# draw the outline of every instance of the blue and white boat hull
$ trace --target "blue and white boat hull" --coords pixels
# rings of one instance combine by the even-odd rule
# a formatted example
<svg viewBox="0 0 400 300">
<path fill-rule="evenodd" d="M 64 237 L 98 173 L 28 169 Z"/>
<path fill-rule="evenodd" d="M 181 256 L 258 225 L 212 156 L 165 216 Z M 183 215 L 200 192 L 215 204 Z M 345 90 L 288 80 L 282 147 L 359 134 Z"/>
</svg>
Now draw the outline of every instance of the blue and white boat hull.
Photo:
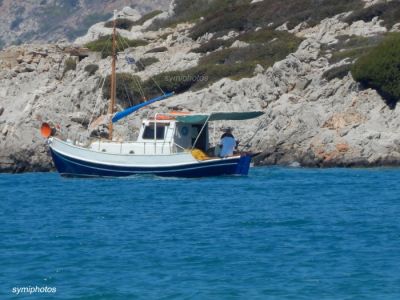
<svg viewBox="0 0 400 300">
<path fill-rule="evenodd" d="M 88 149 L 63 142 L 63 141 L 53 138 L 50 142 L 50 150 L 56 168 L 60 174 L 64 176 L 89 177 L 120 177 L 141 174 L 151 174 L 159 176 L 180 177 L 201 177 L 227 175 L 247 175 L 249 170 L 251 159 L 251 155 L 234 156 L 222 159 L 218 158 L 200 161 L 193 158 L 190 153 L 184 153 L 164 155 L 141 156 L 139 155 L 122 155 L 98 152 Z"/>
</svg>

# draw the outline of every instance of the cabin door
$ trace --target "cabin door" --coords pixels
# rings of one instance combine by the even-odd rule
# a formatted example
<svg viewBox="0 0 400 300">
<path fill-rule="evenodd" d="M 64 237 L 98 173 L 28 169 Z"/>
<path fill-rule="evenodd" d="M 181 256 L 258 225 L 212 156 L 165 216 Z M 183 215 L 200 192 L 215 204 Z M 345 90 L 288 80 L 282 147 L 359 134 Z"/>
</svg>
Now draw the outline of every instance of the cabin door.
<svg viewBox="0 0 400 300">
<path fill-rule="evenodd" d="M 201 150 L 205 152 L 208 150 L 208 125 L 206 125 L 201 133 L 199 138 L 198 138 L 196 143 L 196 140 L 204 124 L 194 124 L 196 125 L 192 125 L 192 142 L 193 148 L 196 148 Z"/>
</svg>

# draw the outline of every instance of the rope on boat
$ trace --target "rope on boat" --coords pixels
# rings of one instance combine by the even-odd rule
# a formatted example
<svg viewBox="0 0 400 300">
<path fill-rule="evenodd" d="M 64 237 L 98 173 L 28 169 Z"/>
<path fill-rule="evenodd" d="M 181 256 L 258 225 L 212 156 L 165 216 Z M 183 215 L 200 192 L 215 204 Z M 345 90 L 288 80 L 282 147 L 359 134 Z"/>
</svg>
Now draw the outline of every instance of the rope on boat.
<svg viewBox="0 0 400 300">
<path fill-rule="evenodd" d="M 100 103 L 101 93 L 102 92 L 105 81 L 105 78 L 101 78 L 99 82 L 96 87 L 97 90 L 101 85 L 101 87 L 100 92 L 99 92 L 96 100 L 94 109 L 92 111 L 91 116 L 89 119 L 89 121 L 87 129 L 87 133 L 89 133 L 89 129 L 94 117 L 95 112 L 99 103 Z M 105 43 L 100 53 L 103 53 L 107 46 L 107 43 Z M 78 131 L 77 131 L 73 139 L 75 141 L 76 141 L 79 134 Z M 80 123 L 81 128 L 82 127 L 85 120 L 84 117 Z M 111 35 L 108 40 L 111 40 Z"/>
<path fill-rule="evenodd" d="M 241 151 L 250 147 L 249 143 L 251 142 L 258 133 L 261 130 L 259 129 L 265 128 L 266 123 L 268 116 L 267 116 L 263 119 L 265 120 L 260 121 L 259 125 L 256 130 L 255 130 L 253 135 L 243 143 L 243 145 L 240 150 Z"/>
<path fill-rule="evenodd" d="M 94 118 L 95 111 L 97 110 L 97 107 L 100 102 L 101 97 L 101 93 L 98 93 L 98 96 L 96 100 L 95 106 L 92 112 L 91 117 L 90 116 L 87 132 L 88 134 L 89 132 L 90 125 L 91 125 Z M 102 82 L 101 86 L 100 91 L 102 91 L 105 83 L 105 78 L 101 78 L 99 85 Z"/>
</svg>

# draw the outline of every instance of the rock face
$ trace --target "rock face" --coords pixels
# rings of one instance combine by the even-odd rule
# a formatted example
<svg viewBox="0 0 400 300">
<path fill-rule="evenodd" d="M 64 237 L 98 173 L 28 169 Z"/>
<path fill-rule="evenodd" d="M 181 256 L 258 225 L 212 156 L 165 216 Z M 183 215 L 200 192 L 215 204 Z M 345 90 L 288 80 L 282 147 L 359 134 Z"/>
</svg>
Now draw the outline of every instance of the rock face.
<svg viewBox="0 0 400 300">
<path fill-rule="evenodd" d="M 314 40 L 305 40 L 297 51 L 264 72 L 250 79 L 244 79 L 237 82 L 227 79 L 217 82 L 209 88 L 198 92 L 178 96 L 168 103 L 169 107 L 178 106 L 190 108 L 196 111 L 222 111 L 263 110 L 267 113 L 259 119 L 242 124 L 232 123 L 227 124 L 235 127 L 235 134 L 250 150 L 262 152 L 256 163 L 310 166 L 367 166 L 400 164 L 399 144 L 400 139 L 398 114 L 400 109 L 389 110 L 375 90 L 362 91 L 350 76 L 328 82 L 320 78 L 322 73 L 329 65 L 325 58 L 317 58 L 320 44 Z"/>
<path fill-rule="evenodd" d="M 88 107 L 93 104 L 93 98 L 84 96 L 92 95 L 94 86 L 99 80 L 100 75 L 89 76 L 78 64 L 77 71 L 64 72 L 64 65 L 67 55 L 60 46 L 48 45 L 41 46 L 17 47 L 10 48 L 0 56 L 2 66 L 0 74 L 0 102 L 4 110 L 0 120 L 0 168 L 4 171 L 49 170 L 52 166 L 48 156 L 47 149 L 44 141 L 40 136 L 38 129 L 43 121 L 51 121 L 56 125 L 67 128 L 76 133 L 81 126 L 77 123 L 78 119 L 68 118 L 70 112 L 79 112 L 79 114 L 88 114 Z M 78 83 L 84 80 L 88 85 Z"/>
<path fill-rule="evenodd" d="M 224 126 L 235 126 L 234 134 L 241 142 L 241 149 L 262 152 L 255 162 L 259 164 L 277 164 L 297 166 L 359 166 L 400 165 L 400 130 L 399 107 L 391 111 L 376 91 L 362 89 L 349 74 L 342 79 L 325 80 L 322 74 L 332 67 L 321 48 L 328 43 L 335 43 L 340 35 L 369 36 L 385 32 L 378 19 L 362 24 L 347 24 L 340 21 L 342 16 L 326 19 L 312 29 L 301 23 L 294 30 L 295 34 L 305 39 L 296 51 L 266 70 L 260 64 L 255 68 L 253 77 L 236 81 L 225 78 L 197 92 L 187 92 L 142 110 L 134 116 L 115 125 L 115 138 L 135 138 L 140 120 L 155 111 L 164 112 L 177 108 L 200 112 L 263 110 L 265 115 L 257 119 L 244 122 L 230 122 L 215 124 L 217 128 Z M 106 121 L 100 117 L 107 111 L 107 102 L 100 91 L 103 84 L 102 78 L 109 73 L 110 59 L 99 59 L 95 54 L 81 60 L 76 57 L 76 70 L 67 70 L 65 62 L 71 56 L 66 52 L 67 44 L 33 46 L 14 46 L 0 53 L 0 171 L 10 172 L 51 170 L 52 166 L 45 141 L 39 134 L 40 125 L 44 121 L 53 123 L 64 137 L 85 143 L 90 136 L 106 136 Z M 148 45 L 129 50 L 129 54 L 137 59 L 155 56 L 159 61 L 140 71 L 125 62 L 124 53 L 119 54 L 118 72 L 136 72 L 143 80 L 161 72 L 186 69 L 196 66 L 201 54 L 189 52 L 212 35 L 203 36 L 197 42 L 190 39 L 188 34 L 192 24 L 180 24 L 173 28 L 167 28 L 154 32 L 147 30 L 148 23 L 124 33 L 129 36 L 140 36 L 149 41 Z M 104 29 L 101 23 L 94 26 L 82 40 L 87 41 L 97 37 Z M 84 68 L 91 64 L 100 66 L 94 74 L 89 74 Z M 166 47 L 167 51 L 153 53 L 148 51 L 158 47 Z M 125 9 L 124 13 L 136 18 L 135 12 Z M 247 46 L 237 42 L 236 47 Z M 172 4 L 170 14 L 174 13 Z"/>
<path fill-rule="evenodd" d="M 125 38 L 130 39 L 141 39 L 152 38 L 159 33 L 152 33 L 146 30 L 154 21 L 160 19 L 164 19 L 170 16 L 168 12 L 164 12 L 157 15 L 143 23 L 143 25 L 133 26 L 131 30 L 119 29 L 119 34 Z M 77 38 L 74 42 L 74 44 L 79 45 L 83 45 L 91 41 L 96 40 L 100 37 L 112 34 L 112 28 L 108 28 L 104 26 L 106 22 L 102 22 L 94 25 L 89 28 L 87 34 L 83 36 Z M 130 20 L 135 22 L 139 20 L 142 16 L 137 10 L 125 8 L 118 13 L 117 17 Z"/>
<path fill-rule="evenodd" d="M 99 0 L 95 1 L 87 0 L 48 0 L 44 1 L 34 0 L 15 1 L 13 0 L 2 0 L 0 3 L 0 36 L 0 49 L 9 45 L 35 41 L 36 42 L 54 42 L 62 39 L 66 39 L 70 40 L 85 33 L 90 26 L 95 23 L 111 17 L 114 9 L 120 9 L 127 5 L 135 5 L 135 9 L 141 13 L 148 12 L 157 9 L 167 9 L 170 0 L 155 0 L 151 1 L 141 0 L 130 1 L 124 0 Z M 122 12 L 127 15 L 132 14 L 132 9 L 128 7 Z"/>
<path fill-rule="evenodd" d="M 336 37 L 345 35 L 352 36 L 356 36 L 369 37 L 378 35 L 386 33 L 387 29 L 382 25 L 381 26 L 382 21 L 377 17 L 373 18 L 370 22 L 358 21 L 350 24 L 340 21 L 343 18 L 349 14 L 345 13 L 332 18 L 325 19 L 318 25 L 314 27 L 310 28 L 303 28 L 301 24 L 289 32 L 296 34 L 298 37 L 307 38 L 313 38 L 318 40 L 322 44 L 331 44 L 337 42 Z"/>
<path fill-rule="evenodd" d="M 390 2 L 395 0 L 363 0 L 364 3 L 365 1 L 365 7 L 367 7 L 377 4 L 385 2 Z"/>
</svg>

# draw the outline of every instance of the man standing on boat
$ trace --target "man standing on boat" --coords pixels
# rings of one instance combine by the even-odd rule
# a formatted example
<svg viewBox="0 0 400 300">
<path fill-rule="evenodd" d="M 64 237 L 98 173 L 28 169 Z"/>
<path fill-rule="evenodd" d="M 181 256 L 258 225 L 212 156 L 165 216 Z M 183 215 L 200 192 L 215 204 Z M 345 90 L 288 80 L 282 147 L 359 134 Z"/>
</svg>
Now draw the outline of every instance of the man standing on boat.
<svg viewBox="0 0 400 300">
<path fill-rule="evenodd" d="M 221 149 L 219 157 L 225 157 L 232 156 L 235 148 L 236 148 L 237 143 L 232 133 L 233 128 L 229 127 L 225 129 L 224 128 L 224 133 L 221 137 L 220 144 Z"/>
</svg>

